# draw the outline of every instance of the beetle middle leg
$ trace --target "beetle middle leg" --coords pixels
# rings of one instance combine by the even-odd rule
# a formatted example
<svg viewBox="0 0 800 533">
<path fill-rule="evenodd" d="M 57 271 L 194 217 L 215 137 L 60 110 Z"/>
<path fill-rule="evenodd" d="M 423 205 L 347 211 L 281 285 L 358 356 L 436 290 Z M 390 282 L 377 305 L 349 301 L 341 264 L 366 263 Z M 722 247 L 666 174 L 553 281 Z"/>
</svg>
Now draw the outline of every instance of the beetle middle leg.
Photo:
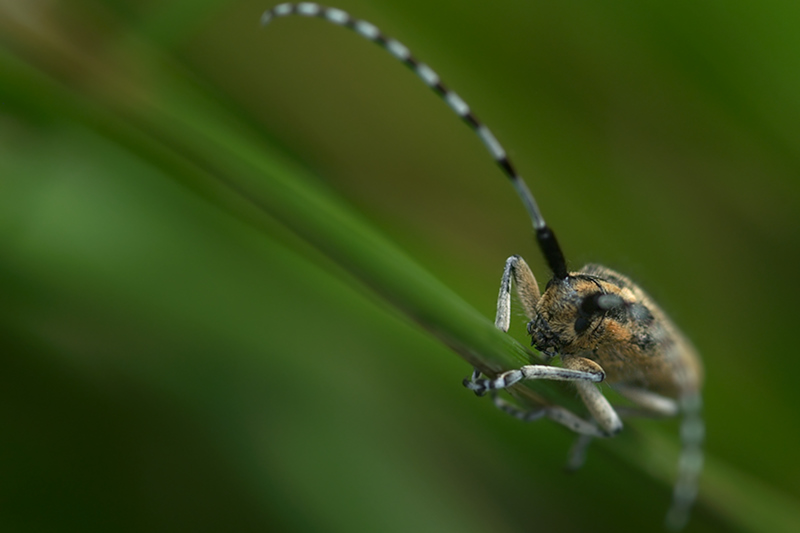
<svg viewBox="0 0 800 533">
<path fill-rule="evenodd" d="M 609 435 L 596 425 L 596 423 L 584 419 L 562 406 L 545 404 L 534 408 L 523 408 L 501 397 L 495 389 L 489 393 L 495 406 L 504 412 L 522 421 L 527 422 L 535 421 L 543 418 L 547 418 L 563 425 L 582 436 L 590 438 L 603 438 Z"/>
<path fill-rule="evenodd" d="M 678 401 L 647 390 L 636 387 L 618 385 L 613 388 L 621 395 L 632 402 L 636 406 L 618 406 L 614 408 L 621 418 L 652 417 L 669 417 L 676 416 L 680 411 Z M 592 439 L 591 435 L 581 434 L 576 439 L 568 454 L 567 470 L 578 470 L 585 461 L 587 451 Z"/>
</svg>

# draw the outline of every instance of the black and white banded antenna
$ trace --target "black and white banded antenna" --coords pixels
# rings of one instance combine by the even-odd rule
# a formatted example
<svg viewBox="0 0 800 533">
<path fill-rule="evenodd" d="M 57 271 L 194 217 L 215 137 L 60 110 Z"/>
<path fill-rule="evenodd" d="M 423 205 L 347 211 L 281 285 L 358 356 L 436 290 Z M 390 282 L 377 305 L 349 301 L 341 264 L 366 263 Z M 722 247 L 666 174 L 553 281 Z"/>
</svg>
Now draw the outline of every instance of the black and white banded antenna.
<svg viewBox="0 0 800 533">
<path fill-rule="evenodd" d="M 465 101 L 441 82 L 439 76 L 430 67 L 414 58 L 407 47 L 395 39 L 387 37 L 374 25 L 364 20 L 355 19 L 346 12 L 336 8 L 326 7 L 311 2 L 281 3 L 263 13 L 260 24 L 267 25 L 275 18 L 295 15 L 320 18 L 337 25 L 349 28 L 365 38 L 379 45 L 416 73 L 428 87 L 441 97 L 458 116 L 473 129 L 483 142 L 490 154 L 510 180 L 530 216 L 539 246 L 553 274 L 555 279 L 567 279 L 568 273 L 565 258 L 553 232 L 546 223 L 530 190 L 514 168 L 504 149 L 485 124 L 479 121 Z"/>
</svg>

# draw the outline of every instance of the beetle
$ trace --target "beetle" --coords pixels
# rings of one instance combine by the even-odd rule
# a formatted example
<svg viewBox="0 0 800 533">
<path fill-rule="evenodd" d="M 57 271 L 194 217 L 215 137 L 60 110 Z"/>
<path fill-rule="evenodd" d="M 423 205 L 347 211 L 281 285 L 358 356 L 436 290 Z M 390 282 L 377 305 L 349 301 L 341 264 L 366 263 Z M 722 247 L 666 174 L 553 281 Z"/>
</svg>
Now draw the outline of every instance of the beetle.
<svg viewBox="0 0 800 533">
<path fill-rule="evenodd" d="M 310 2 L 281 3 L 263 13 L 261 23 L 266 25 L 276 18 L 292 15 L 316 17 L 350 29 L 382 47 L 412 70 L 479 136 L 495 161 L 509 179 L 529 214 L 538 245 L 553 275 L 542 291 L 526 261 L 516 254 L 507 259 L 502 276 L 495 319 L 495 326 L 506 333 L 509 329 L 512 291 L 516 293 L 528 320 L 527 329 L 533 346 L 550 361 L 558 356 L 562 365 L 531 364 L 485 379 L 478 368 L 463 384 L 478 395 L 490 394 L 498 407 L 520 419 L 531 420 L 547 417 L 568 427 L 580 436 L 570 455 L 569 466 L 576 467 L 581 464 L 588 444 L 594 438 L 610 437 L 623 429 L 621 415 L 683 416 L 681 427 L 682 450 L 672 503 L 666 518 L 666 526 L 673 530 L 681 529 L 686 523 L 697 492 L 697 485 L 703 462 L 704 423 L 701 416 L 703 369 L 696 349 L 647 293 L 625 276 L 601 265 L 590 264 L 571 272 L 553 231 L 546 223 L 532 194 L 513 166 L 504 149 L 491 132 L 474 114 L 463 99 L 443 84 L 435 71 L 415 58 L 404 44 L 385 35 L 373 24 L 353 17 L 344 11 Z M 531 410 L 525 410 L 499 397 L 496 392 L 525 380 L 551 380 L 572 382 L 591 416 L 589 421 L 560 406 L 543 404 Z M 602 381 L 638 407 L 639 411 L 624 411 L 611 405 L 596 384 Z"/>
</svg>

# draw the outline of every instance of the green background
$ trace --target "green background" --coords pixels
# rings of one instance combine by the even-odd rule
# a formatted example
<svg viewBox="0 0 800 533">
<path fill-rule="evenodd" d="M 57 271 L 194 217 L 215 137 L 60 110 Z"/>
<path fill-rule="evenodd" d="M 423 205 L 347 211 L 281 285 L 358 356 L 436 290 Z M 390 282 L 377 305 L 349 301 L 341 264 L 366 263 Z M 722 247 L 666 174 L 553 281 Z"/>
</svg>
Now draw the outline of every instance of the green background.
<svg viewBox="0 0 800 533">
<path fill-rule="evenodd" d="M 258 17 L 271 4 L 249 1 L 6 1 L 0 2 L 0 528 L 4 531 L 645 531 L 658 529 L 669 500 L 670 484 L 648 466 L 647 452 L 672 469 L 675 446 L 653 450 L 650 443 L 677 441 L 677 422 L 632 421 L 621 436 L 592 448 L 586 466 L 574 475 L 562 472 L 572 435 L 551 423 L 522 424 L 460 387 L 471 366 L 428 332 L 438 327 L 388 288 L 406 270 L 377 281 L 353 262 L 342 261 L 344 242 L 328 240 L 319 227 L 350 232 L 349 222 L 309 201 L 292 202 L 258 187 L 277 177 L 346 210 L 384 238 L 367 252 L 390 242 L 491 320 L 503 263 L 510 254 L 523 254 L 543 283 L 548 273 L 533 242 L 525 211 L 479 141 L 419 80 L 379 48 L 351 33 L 318 20 L 282 19 L 261 30 Z M 399 39 L 461 95 L 504 145 L 557 233 L 573 269 L 595 261 L 626 273 L 647 289 L 700 348 L 706 368 L 705 407 L 710 464 L 689 531 L 796 531 L 800 524 L 799 359 L 796 355 L 800 226 L 800 7 L 791 2 L 537 2 L 343 1 L 335 4 Z M 524 319 L 517 317 L 510 333 L 525 344 Z"/>
</svg>

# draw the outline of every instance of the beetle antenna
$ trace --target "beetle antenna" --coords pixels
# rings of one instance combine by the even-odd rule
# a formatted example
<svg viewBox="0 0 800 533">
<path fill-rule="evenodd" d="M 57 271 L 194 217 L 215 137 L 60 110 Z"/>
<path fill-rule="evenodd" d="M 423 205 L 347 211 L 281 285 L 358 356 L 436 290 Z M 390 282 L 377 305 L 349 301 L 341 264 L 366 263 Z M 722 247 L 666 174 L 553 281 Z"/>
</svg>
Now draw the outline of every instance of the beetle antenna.
<svg viewBox="0 0 800 533">
<path fill-rule="evenodd" d="M 323 6 L 310 2 L 282 3 L 263 13 L 260 24 L 266 25 L 274 18 L 292 15 L 322 18 L 334 24 L 349 28 L 369 40 L 381 46 L 416 73 L 428 87 L 441 97 L 458 116 L 473 129 L 482 141 L 495 161 L 510 180 L 530 216 L 539 246 L 553 274 L 555 279 L 566 279 L 568 275 L 565 258 L 553 232 L 546 223 L 533 196 L 525 183 L 517 173 L 503 148 L 488 128 L 476 118 L 465 101 L 441 82 L 439 77 L 430 67 L 414 58 L 407 47 L 395 39 L 387 37 L 374 25 L 366 21 L 353 18 L 343 10 Z"/>
</svg>

